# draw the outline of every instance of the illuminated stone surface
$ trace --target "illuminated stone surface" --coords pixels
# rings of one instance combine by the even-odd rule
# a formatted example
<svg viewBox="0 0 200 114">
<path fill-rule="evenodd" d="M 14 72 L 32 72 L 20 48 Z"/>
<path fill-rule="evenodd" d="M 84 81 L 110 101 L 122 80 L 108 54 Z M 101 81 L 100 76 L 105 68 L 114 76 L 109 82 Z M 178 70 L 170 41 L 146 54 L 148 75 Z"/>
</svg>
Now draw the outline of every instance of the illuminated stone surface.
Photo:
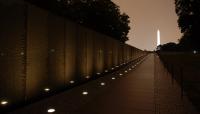
<svg viewBox="0 0 200 114">
<path fill-rule="evenodd" d="M 181 99 L 180 93 L 180 89 L 179 85 L 175 83 L 172 85 L 170 76 L 163 74 L 162 66 L 159 60 L 154 60 L 154 56 L 151 55 L 140 65 L 133 71 L 130 72 L 127 76 L 114 81 L 110 80 L 110 76 L 114 76 L 113 75 L 89 82 L 89 83 L 76 87 L 70 90 L 28 106 L 17 111 L 12 114 L 27 114 L 28 111 L 31 114 L 45 114 L 45 109 L 43 108 L 49 104 L 53 104 L 56 108 L 56 113 L 63 114 L 69 113 L 74 114 L 80 114 L 84 113 L 89 114 L 153 114 L 157 113 L 166 114 L 199 114 L 193 108 L 192 104 L 189 102 L 186 96 Z M 104 80 L 109 85 L 104 87 L 97 89 L 100 80 Z M 85 92 L 84 89 L 86 89 L 90 92 L 90 96 L 85 97 L 82 95 L 80 95 L 80 91 Z M 154 62 L 157 62 L 155 67 Z"/>
</svg>

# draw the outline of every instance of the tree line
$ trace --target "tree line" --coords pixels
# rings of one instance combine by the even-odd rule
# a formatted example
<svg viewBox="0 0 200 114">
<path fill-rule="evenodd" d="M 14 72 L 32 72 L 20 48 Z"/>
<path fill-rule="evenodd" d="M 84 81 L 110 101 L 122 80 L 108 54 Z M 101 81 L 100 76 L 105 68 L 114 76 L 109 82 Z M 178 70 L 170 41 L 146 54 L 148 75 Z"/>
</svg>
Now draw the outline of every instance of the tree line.
<svg viewBox="0 0 200 114">
<path fill-rule="evenodd" d="M 130 29 L 129 22 L 130 24 L 129 16 L 125 13 L 121 13 L 119 7 L 114 3 L 110 0 L 25 0 L 27 1 L 38 6 L 42 8 L 44 8 L 58 15 L 65 17 L 82 25 L 86 26 L 104 34 L 108 35 L 112 37 L 121 42 L 124 42 L 128 40 L 128 34 Z"/>
<path fill-rule="evenodd" d="M 180 29 L 182 34 L 183 34 L 181 38 L 180 39 L 178 44 L 173 43 L 169 43 L 159 46 L 160 50 L 167 51 L 192 51 L 197 50 L 195 51 L 200 51 L 200 14 L 200 0 L 175 0 L 175 11 L 179 18 L 178 19 L 178 25 Z"/>
</svg>

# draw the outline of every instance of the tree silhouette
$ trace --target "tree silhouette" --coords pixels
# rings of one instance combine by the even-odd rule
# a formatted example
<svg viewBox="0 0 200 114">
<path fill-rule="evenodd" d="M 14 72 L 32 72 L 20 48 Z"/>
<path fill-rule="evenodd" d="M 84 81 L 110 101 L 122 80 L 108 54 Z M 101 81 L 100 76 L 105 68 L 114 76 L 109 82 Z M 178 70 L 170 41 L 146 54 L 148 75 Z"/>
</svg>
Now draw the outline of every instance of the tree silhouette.
<svg viewBox="0 0 200 114">
<path fill-rule="evenodd" d="M 173 52 L 179 51 L 179 49 L 180 49 L 176 43 L 171 42 L 161 45 L 160 44 L 157 48 L 158 51 Z"/>
<path fill-rule="evenodd" d="M 27 0 L 27 1 L 37 5 L 38 6 L 49 10 L 57 14 L 68 18 L 78 23 L 91 28 L 108 35 L 122 42 L 124 42 L 128 40 L 128 39 L 127 35 L 130 29 L 129 23 L 130 23 L 128 14 L 123 13 L 121 14 L 119 7 L 110 0 Z"/>
<path fill-rule="evenodd" d="M 200 1 L 198 0 L 175 0 L 176 12 L 179 17 L 178 22 L 179 28 L 180 26 L 181 31 L 183 34 L 183 36 L 180 41 L 180 45 L 181 45 L 183 49 L 188 50 L 200 50 L 200 28 L 199 30 L 200 24 Z"/>
</svg>

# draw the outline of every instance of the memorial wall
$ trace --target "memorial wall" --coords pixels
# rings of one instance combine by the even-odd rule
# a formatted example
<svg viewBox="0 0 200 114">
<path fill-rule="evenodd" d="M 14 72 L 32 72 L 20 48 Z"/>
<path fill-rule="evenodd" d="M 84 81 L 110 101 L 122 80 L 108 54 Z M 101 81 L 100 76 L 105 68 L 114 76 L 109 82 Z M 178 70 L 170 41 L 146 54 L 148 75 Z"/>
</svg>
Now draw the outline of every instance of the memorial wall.
<svg viewBox="0 0 200 114">
<path fill-rule="evenodd" d="M 54 91 L 67 87 L 71 83 L 78 83 L 93 77 L 98 73 L 102 73 L 106 70 L 110 70 L 114 67 L 121 64 L 129 62 L 147 53 L 138 49 L 118 41 L 110 37 L 75 23 L 64 18 L 56 15 L 46 10 L 37 7 L 28 3 L 26 3 L 21 0 L 14 0 L 9 2 L 5 0 L 1 0 L 0 3 L 0 16 L 1 14 L 0 23 L 0 100 L 7 100 L 11 104 L 23 103 L 32 99 L 34 99 L 44 94 L 44 89 L 47 88 Z"/>
</svg>

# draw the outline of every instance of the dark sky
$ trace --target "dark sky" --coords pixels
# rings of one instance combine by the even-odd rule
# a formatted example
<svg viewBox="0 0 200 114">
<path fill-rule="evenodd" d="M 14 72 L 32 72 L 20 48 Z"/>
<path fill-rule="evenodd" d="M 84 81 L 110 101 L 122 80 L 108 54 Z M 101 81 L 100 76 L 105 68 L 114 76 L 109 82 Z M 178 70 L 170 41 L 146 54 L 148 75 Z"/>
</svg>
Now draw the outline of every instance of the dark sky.
<svg viewBox="0 0 200 114">
<path fill-rule="evenodd" d="M 177 20 L 178 17 L 175 13 L 175 9 L 174 0 L 113 0 L 116 4 L 120 6 L 121 11 L 126 13 L 130 16 L 131 24 L 131 29 L 129 35 L 129 39 L 130 39 L 127 43 L 141 49 L 154 50 L 156 46 L 157 29 L 158 30 L 159 29 L 161 33 L 161 44 L 163 44 L 169 42 L 178 42 L 178 40 L 181 36 L 181 34 L 178 27 Z"/>
</svg>

